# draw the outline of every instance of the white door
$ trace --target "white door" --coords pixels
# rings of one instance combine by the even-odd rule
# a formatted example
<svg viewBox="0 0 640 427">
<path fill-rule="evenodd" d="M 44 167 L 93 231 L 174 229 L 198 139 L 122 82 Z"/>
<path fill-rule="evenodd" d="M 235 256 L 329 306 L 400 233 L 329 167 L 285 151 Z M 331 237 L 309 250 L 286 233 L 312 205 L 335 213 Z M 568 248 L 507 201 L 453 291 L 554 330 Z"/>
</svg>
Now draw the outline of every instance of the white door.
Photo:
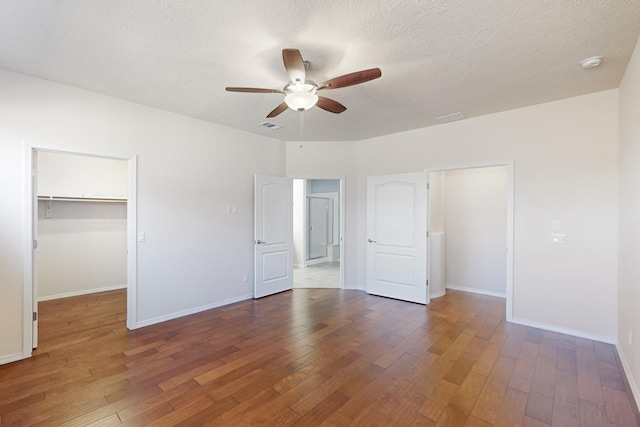
<svg viewBox="0 0 640 427">
<path fill-rule="evenodd" d="M 367 292 L 373 294 L 424 304 L 428 303 L 427 268 L 427 178 L 425 173 L 405 174 L 367 177 Z"/>
<path fill-rule="evenodd" d="M 292 257 L 293 251 L 292 226 L 292 180 L 287 178 L 261 175 L 256 175 L 254 191 L 254 258 L 255 262 L 254 275 L 254 297 L 257 298 L 292 289 L 293 285 L 293 274 Z"/>
</svg>

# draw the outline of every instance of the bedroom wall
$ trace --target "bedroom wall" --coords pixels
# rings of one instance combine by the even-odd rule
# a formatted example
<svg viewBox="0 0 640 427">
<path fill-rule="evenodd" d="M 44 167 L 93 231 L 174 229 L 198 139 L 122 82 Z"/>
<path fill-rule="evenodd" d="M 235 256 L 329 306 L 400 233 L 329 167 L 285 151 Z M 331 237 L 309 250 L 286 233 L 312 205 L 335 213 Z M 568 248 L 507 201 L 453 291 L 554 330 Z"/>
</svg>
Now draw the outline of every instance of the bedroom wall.
<svg viewBox="0 0 640 427">
<path fill-rule="evenodd" d="M 0 364 L 26 356 L 23 352 L 23 265 L 25 246 L 23 235 L 28 219 L 25 213 L 25 141 L 129 157 L 138 155 L 138 196 L 137 229 L 146 233 L 146 242 L 138 244 L 137 295 L 138 326 L 158 322 L 169 318 L 252 297 L 253 283 L 243 281 L 243 274 L 253 277 L 253 178 L 255 173 L 277 175 L 285 174 L 283 144 L 275 140 L 51 82 L 0 70 L 0 199 L 3 205 L 0 214 Z M 226 214 L 226 204 L 238 204 L 238 214 Z"/>
<path fill-rule="evenodd" d="M 611 90 L 588 95 L 352 143 L 345 143 L 305 142 L 303 150 L 295 143 L 287 143 L 287 173 L 308 170 L 322 172 L 330 169 L 347 175 L 347 196 L 346 209 L 348 238 L 346 250 L 346 270 L 349 286 L 366 289 L 365 245 L 366 239 L 366 176 L 421 171 L 427 168 L 439 168 L 513 160 L 515 177 L 514 290 L 514 321 L 612 342 L 616 340 L 617 234 L 617 148 L 618 90 Z M 550 241 L 552 220 L 560 220 L 568 243 L 558 246 Z M 356 158 L 353 164 L 343 160 L 349 156 Z"/>
<path fill-rule="evenodd" d="M 41 301 L 126 287 L 127 235 L 126 202 L 52 201 L 40 200 L 38 204 L 38 222 L 37 233 L 38 247 L 35 265 L 37 273 L 38 297 Z M 88 197 L 127 198 L 127 161 L 108 159 L 40 151 L 38 155 L 37 187 L 39 196 L 70 197 Z"/>
<path fill-rule="evenodd" d="M 617 234 L 617 154 L 618 90 L 611 90 L 592 94 L 372 139 L 358 143 L 358 193 L 365 194 L 366 176 L 423 170 L 427 167 L 434 168 L 514 160 L 514 282 L 513 315 L 515 321 L 612 342 L 616 339 Z M 567 243 L 561 246 L 551 242 L 552 220 L 561 220 L 561 232 L 567 235 Z M 365 235 L 360 231 L 359 246 L 364 249 Z M 360 277 L 364 277 L 365 266 L 363 260 L 359 265 Z M 362 209 L 357 214 L 362 225 L 366 216 Z"/>
<path fill-rule="evenodd" d="M 640 334 L 640 264 L 637 257 L 640 252 L 640 53 L 640 40 L 636 47 L 620 86 L 619 118 L 620 134 L 619 144 L 620 148 L 619 157 L 620 167 L 619 178 L 620 182 L 619 203 L 619 262 L 618 317 L 619 326 L 618 333 L 618 347 L 637 401 L 640 402 Z"/>
</svg>

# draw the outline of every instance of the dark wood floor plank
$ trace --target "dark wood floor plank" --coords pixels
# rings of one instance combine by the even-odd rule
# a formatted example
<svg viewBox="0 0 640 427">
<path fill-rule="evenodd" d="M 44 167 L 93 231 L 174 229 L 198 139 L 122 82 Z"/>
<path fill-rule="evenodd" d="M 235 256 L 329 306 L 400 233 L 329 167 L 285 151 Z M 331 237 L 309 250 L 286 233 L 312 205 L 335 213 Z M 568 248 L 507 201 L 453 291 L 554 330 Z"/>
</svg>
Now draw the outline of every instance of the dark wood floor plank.
<svg viewBox="0 0 640 427">
<path fill-rule="evenodd" d="M 635 413 L 627 394 L 619 390 L 607 387 L 603 387 L 603 391 L 607 418 L 611 424 L 619 426 L 631 426 L 636 425 L 640 419 L 636 413 Z"/>
<path fill-rule="evenodd" d="M 453 291 L 425 306 L 368 295 L 364 292 L 329 289 L 300 289 L 253 301 L 245 301 L 133 331 L 126 330 L 126 292 L 116 291 L 45 302 L 40 307 L 40 346 L 31 359 L 0 366 L 0 426 L 232 425 L 241 427 L 253 425 L 392 426 L 399 425 L 448 426 L 543 426 L 637 425 L 639 415 L 615 348 L 611 345 L 505 322 L 505 305 L 502 299 Z"/>
</svg>

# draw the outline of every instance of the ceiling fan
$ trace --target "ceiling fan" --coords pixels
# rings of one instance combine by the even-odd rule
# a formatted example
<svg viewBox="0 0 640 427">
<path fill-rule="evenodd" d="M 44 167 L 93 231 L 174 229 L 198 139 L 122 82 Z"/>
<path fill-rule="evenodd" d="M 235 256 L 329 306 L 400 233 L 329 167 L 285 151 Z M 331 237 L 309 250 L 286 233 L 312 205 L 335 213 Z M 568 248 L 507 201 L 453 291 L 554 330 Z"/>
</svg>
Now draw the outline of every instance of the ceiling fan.
<svg viewBox="0 0 640 427">
<path fill-rule="evenodd" d="M 376 68 L 355 72 L 331 79 L 320 84 L 306 79 L 305 63 L 298 49 L 283 49 L 282 53 L 284 65 L 291 81 L 281 90 L 240 87 L 226 87 L 226 91 L 237 92 L 262 93 L 280 93 L 285 95 L 284 101 L 268 114 L 267 119 L 277 116 L 288 108 L 298 111 L 304 111 L 316 105 L 323 110 L 338 114 L 346 110 L 345 106 L 334 100 L 318 95 L 318 91 L 340 88 L 360 84 L 381 77 L 381 70 Z"/>
</svg>

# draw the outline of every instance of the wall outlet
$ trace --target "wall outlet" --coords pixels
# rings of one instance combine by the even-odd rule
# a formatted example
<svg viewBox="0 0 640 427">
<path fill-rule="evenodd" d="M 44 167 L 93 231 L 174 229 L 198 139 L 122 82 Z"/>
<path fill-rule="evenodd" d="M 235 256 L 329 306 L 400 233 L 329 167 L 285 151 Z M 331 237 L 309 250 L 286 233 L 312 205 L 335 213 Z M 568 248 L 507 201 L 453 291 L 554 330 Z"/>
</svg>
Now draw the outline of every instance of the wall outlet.
<svg viewBox="0 0 640 427">
<path fill-rule="evenodd" d="M 243 281 L 246 282 L 248 282 L 248 275 L 246 272 L 243 277 Z"/>
<path fill-rule="evenodd" d="M 551 239 L 553 243 L 558 244 L 566 244 L 566 235 L 564 234 L 551 234 Z"/>
</svg>

